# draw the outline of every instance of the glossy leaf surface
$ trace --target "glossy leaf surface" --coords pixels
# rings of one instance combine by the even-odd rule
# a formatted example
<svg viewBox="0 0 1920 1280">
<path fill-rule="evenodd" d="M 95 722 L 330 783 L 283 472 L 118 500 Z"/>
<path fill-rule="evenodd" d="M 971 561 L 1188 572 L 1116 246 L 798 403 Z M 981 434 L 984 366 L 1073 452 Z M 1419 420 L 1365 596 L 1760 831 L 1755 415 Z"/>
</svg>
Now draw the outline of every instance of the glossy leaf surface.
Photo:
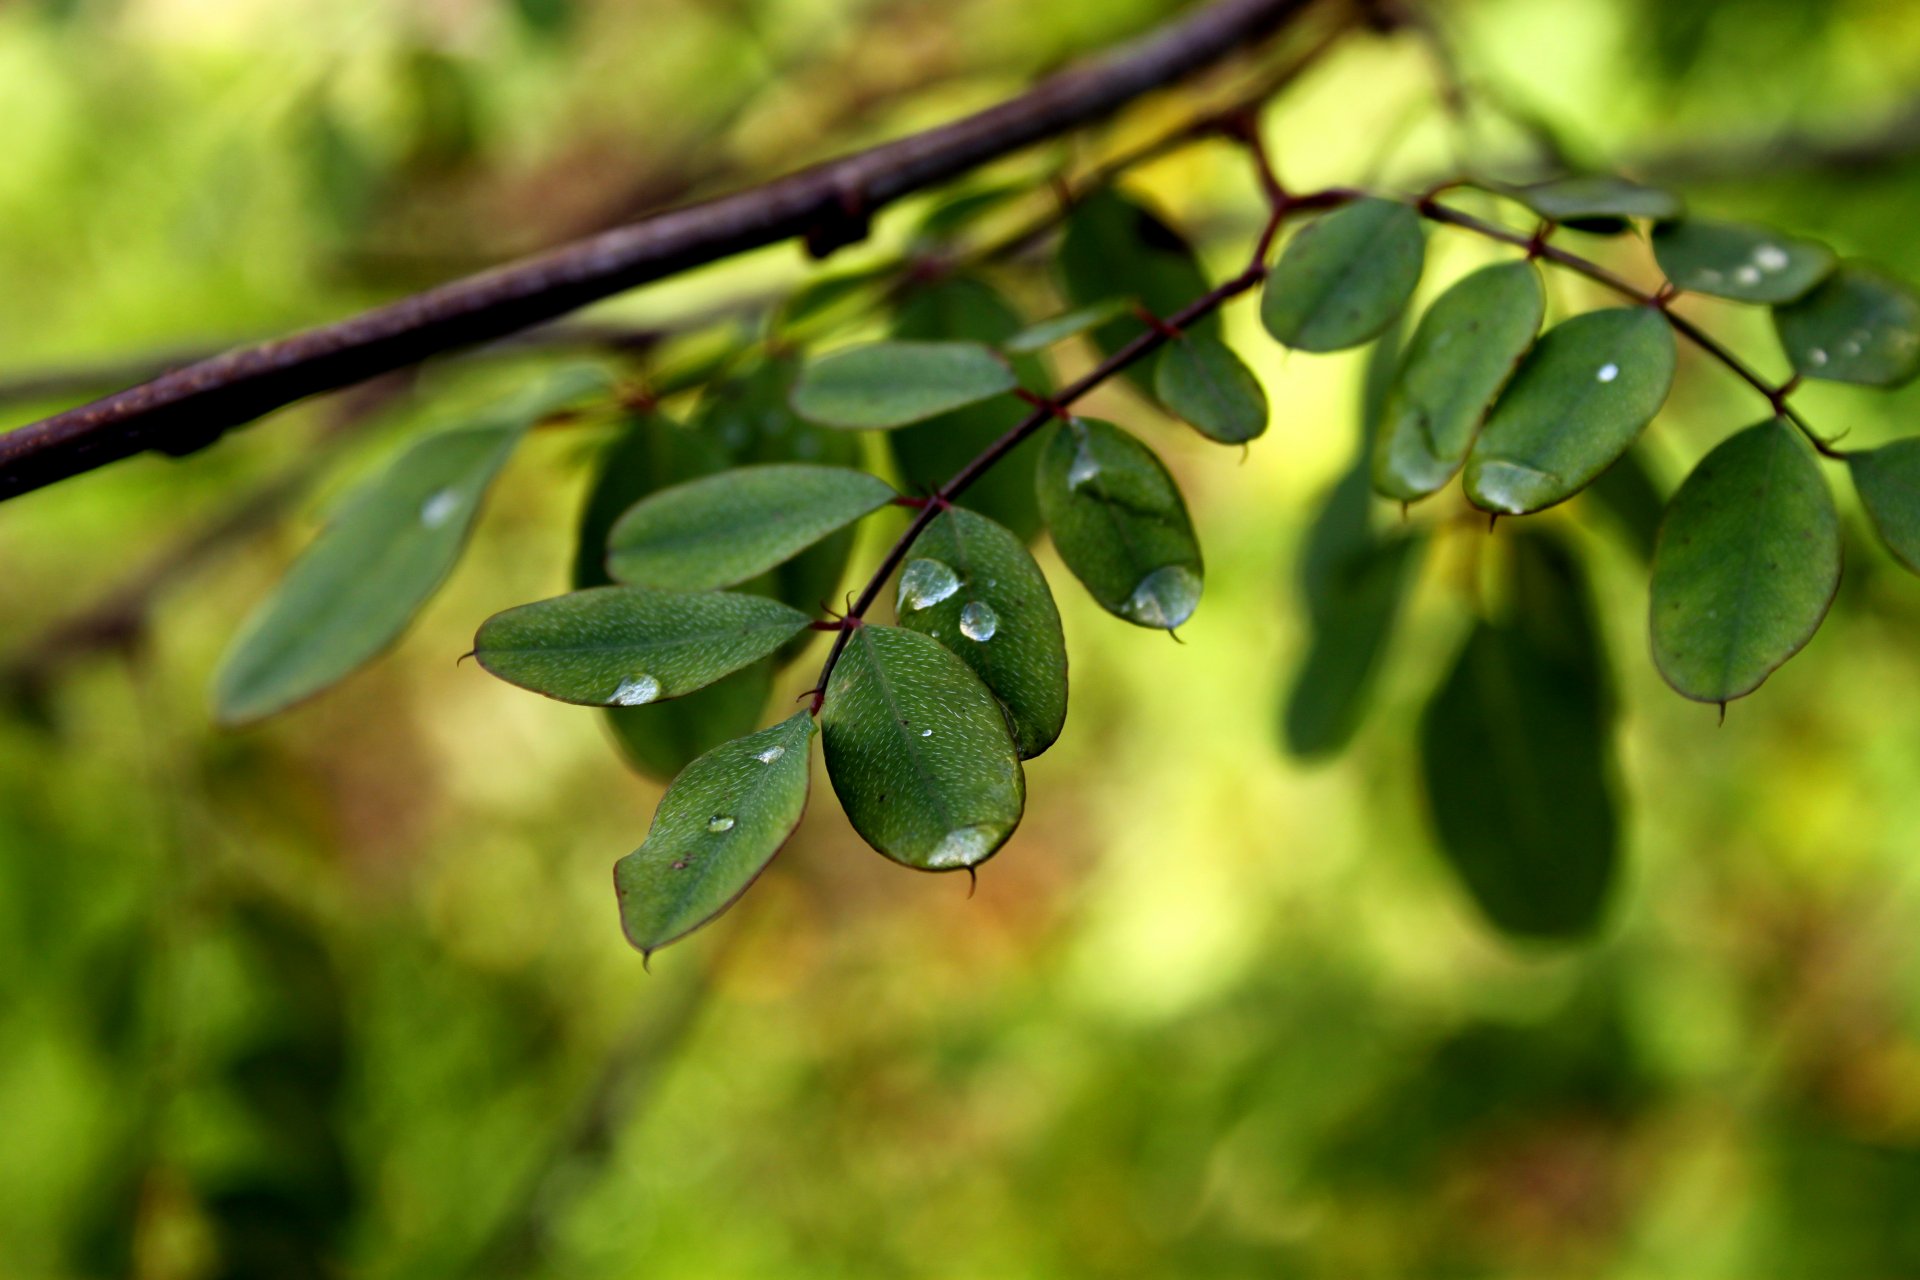
<svg viewBox="0 0 1920 1280">
<path fill-rule="evenodd" d="M 1771 419 L 1724 440 L 1699 463 L 1674 496 L 1656 545 L 1651 578 L 1651 624 L 1655 662 L 1668 683 L 1685 697 L 1721 704 L 1751 692 L 1811 639 L 1829 608 L 1842 571 L 1839 524 L 1831 493 L 1810 450 L 1784 420 Z"/>
<path fill-rule="evenodd" d="M 1658 224 L 1652 236 L 1653 250 L 1661 269 L 1675 285 L 1686 290 L 1750 303 L 1783 304 L 1801 297 L 1827 277 L 1837 264 L 1833 251 L 1821 243 L 1750 224 L 1688 219 Z"/>
<path fill-rule="evenodd" d="M 1025 780 L 1002 707 L 971 670 L 936 640 L 904 628 L 867 624 L 856 628 L 832 674 L 820 718 L 826 764 L 836 792 L 852 825 L 877 851 L 902 864 L 924 870 L 954 870 L 978 865 L 996 852 L 1016 827 L 1024 808 Z"/>
<path fill-rule="evenodd" d="M 1848 466 L 1859 498 L 1888 549 L 1906 568 L 1920 574 L 1920 438 L 1908 438 L 1874 449 L 1848 453 Z"/>
<path fill-rule="evenodd" d="M 1117 427 L 1103 421 L 1075 419 L 1053 430 L 1041 459 L 1036 479 L 1041 509 L 1061 559 L 1106 610 L 1141 627 L 1172 629 L 1184 623 L 1196 609 L 1204 583 L 1201 553 L 1182 497 L 1162 462 L 1143 444 Z"/>
<path fill-rule="evenodd" d="M 1328 352 L 1356 346 L 1381 333 L 1405 306 L 1419 280 L 1424 260 L 1425 242 L 1419 216 L 1409 205 L 1377 198 L 1365 198 L 1317 218 L 1292 238 L 1268 277 L 1262 299 L 1262 321 L 1274 337 L 1291 348 L 1313 352 Z"/>
<path fill-rule="evenodd" d="M 1464 479 L 1466 495 L 1479 507 L 1496 513 L 1523 514 L 1549 507 L 1572 496 L 1616 461 L 1630 446 L 1664 403 L 1672 382 L 1677 356 L 1673 335 L 1664 318 L 1652 307 L 1605 309 L 1576 316 L 1552 328 L 1531 351 L 1507 387 L 1469 452 Z"/>
<path fill-rule="evenodd" d="M 616 864 L 614 877 L 623 930 L 632 945 L 646 954 L 685 935 L 723 912 L 749 887 L 796 828 L 807 802 L 810 774 L 809 745 L 816 726 L 804 711 L 775 726 L 714 748 L 689 764 L 663 794 L 644 844 Z"/>
<path fill-rule="evenodd" d="M 1885 387 L 1903 385 L 1920 372 L 1920 298 L 1906 285 L 1851 262 L 1840 267 L 1818 287 L 1794 303 L 1774 310 L 1774 318 L 1780 341 L 1796 371 L 1806 378 Z"/>
<path fill-rule="evenodd" d="M 1260 381 L 1237 354 L 1220 339 L 1201 333 L 1183 333 L 1162 348 L 1155 366 L 1155 394 L 1164 406 L 1208 438 L 1226 444 L 1241 444 L 1264 434 L 1268 424 L 1268 399 Z"/>
<path fill-rule="evenodd" d="M 895 612 L 901 626 L 931 636 L 957 655 L 1005 706 L 1021 758 L 1039 755 L 1059 737 L 1067 710 L 1067 654 L 1059 615 L 1044 576 L 1023 542 L 999 524 L 961 507 L 939 514 L 917 538 L 900 577 Z"/>
<path fill-rule="evenodd" d="M 802 417 L 827 426 L 848 429 L 890 429 L 918 422 L 1013 390 L 1018 383 L 1010 366 L 985 345 L 969 342 L 921 342 L 891 341 L 848 347 L 810 362 L 793 389 L 792 406 Z"/>
</svg>

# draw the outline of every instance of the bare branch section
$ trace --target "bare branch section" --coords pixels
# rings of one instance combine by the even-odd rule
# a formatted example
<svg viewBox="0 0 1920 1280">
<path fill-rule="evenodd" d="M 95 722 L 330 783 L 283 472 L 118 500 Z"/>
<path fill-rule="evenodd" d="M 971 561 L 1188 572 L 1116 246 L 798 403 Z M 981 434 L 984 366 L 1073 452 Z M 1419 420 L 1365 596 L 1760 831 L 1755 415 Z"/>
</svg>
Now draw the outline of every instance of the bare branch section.
<svg viewBox="0 0 1920 1280">
<path fill-rule="evenodd" d="M 1312 0 L 1221 0 L 1082 67 L 1060 73 L 1018 97 L 971 116 L 724 197 L 670 211 L 495 270 L 455 281 L 340 322 L 173 370 L 131 389 L 0 435 L 0 501 L 147 450 L 186 454 L 217 440 L 226 430 L 312 394 L 347 386 L 453 349 L 498 339 L 625 290 L 766 245 L 801 236 L 819 255 L 862 238 L 874 212 L 910 193 L 951 180 L 1000 157 L 1099 120 L 1144 94 L 1177 81 L 1276 31 L 1308 8 Z"/>
</svg>

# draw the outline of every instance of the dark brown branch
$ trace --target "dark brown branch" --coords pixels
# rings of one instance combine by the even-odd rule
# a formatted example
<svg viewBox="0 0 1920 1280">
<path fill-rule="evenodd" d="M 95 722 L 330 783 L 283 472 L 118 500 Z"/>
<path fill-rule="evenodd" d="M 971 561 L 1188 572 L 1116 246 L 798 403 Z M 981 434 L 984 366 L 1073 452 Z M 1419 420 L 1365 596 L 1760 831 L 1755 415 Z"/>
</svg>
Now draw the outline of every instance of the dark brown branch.
<svg viewBox="0 0 1920 1280">
<path fill-rule="evenodd" d="M 641 284 L 789 238 L 804 237 L 819 253 L 858 239 L 872 213 L 908 194 L 952 179 L 1000 157 L 1103 118 L 1139 96 L 1179 80 L 1278 29 L 1305 9 L 1311 0 L 1222 0 L 1085 66 L 1055 75 L 1023 95 L 963 119 L 721 198 L 671 211 L 496 270 L 456 281 L 341 322 L 203 362 L 0 436 L 0 501 L 151 448 L 179 455 L 206 446 L 228 429 L 314 393 L 346 386 L 451 349 L 499 338 Z"/>
</svg>

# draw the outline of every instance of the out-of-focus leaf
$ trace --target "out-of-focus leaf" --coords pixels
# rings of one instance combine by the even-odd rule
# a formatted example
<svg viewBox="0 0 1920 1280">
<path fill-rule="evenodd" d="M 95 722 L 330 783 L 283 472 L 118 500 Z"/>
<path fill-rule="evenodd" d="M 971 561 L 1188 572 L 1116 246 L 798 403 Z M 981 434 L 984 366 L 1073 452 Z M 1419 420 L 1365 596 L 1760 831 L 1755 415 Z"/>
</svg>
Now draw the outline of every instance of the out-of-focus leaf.
<svg viewBox="0 0 1920 1280">
<path fill-rule="evenodd" d="M 862 297 L 895 274 L 895 268 L 888 266 L 821 276 L 809 281 L 784 299 L 777 310 L 775 325 L 782 330 L 796 328 L 831 312 L 843 304 Z"/>
<path fill-rule="evenodd" d="M 1363 198 L 1314 220 L 1293 237 L 1267 278 L 1260 311 L 1267 330 L 1285 346 L 1311 352 L 1329 352 L 1356 346 L 1380 334 L 1404 308 L 1421 276 L 1425 244 L 1419 216 L 1409 205 L 1377 198 Z"/>
<path fill-rule="evenodd" d="M 1385 408 L 1402 358 L 1408 313 L 1404 308 L 1369 349 L 1362 367 L 1359 411 L 1361 442 L 1359 461 L 1364 470 L 1384 426 Z"/>
<path fill-rule="evenodd" d="M 1659 221 L 1679 218 L 1685 210 L 1682 201 L 1673 193 L 1613 175 L 1593 174 L 1563 177 L 1523 187 L 1503 189 L 1505 193 L 1544 218 L 1575 230 L 1604 235 L 1621 234 L 1630 228 L 1632 218 Z"/>
<path fill-rule="evenodd" d="M 1611 788 L 1611 708 L 1600 642 L 1573 558 L 1532 534 L 1515 539 L 1515 576 L 1532 584 L 1513 593 L 1511 618 L 1476 625 L 1452 670 L 1422 715 L 1420 727 L 1422 770 L 1435 829 L 1442 851 L 1487 919 L 1503 932 L 1533 940 L 1571 939 L 1591 932 L 1602 918 L 1618 858 L 1618 824 Z"/>
<path fill-rule="evenodd" d="M 1283 717 L 1284 738 L 1293 754 L 1311 759 L 1338 752 L 1349 742 L 1363 718 L 1380 665 L 1417 563 L 1420 543 L 1417 537 L 1401 536 L 1370 544 L 1352 556 L 1314 600 L 1312 643 L 1288 694 Z"/>
<path fill-rule="evenodd" d="M 971 224 L 1011 201 L 1034 192 L 1034 183 L 1021 181 L 1007 181 L 982 185 L 963 190 L 935 204 L 921 220 L 913 232 L 912 239 L 919 244 L 941 245 L 951 241 Z"/>
<path fill-rule="evenodd" d="M 1839 524 L 1831 493 L 1811 452 L 1788 423 L 1776 417 L 1732 435 L 1704 457 L 1675 494 L 1657 542 L 1651 576 L 1651 624 L 1655 662 L 1668 683 L 1684 697 L 1723 704 L 1751 692 L 1811 639 L 1831 604 L 1842 571 Z"/>
<path fill-rule="evenodd" d="M 701 590 L 738 584 L 771 569 L 807 547 L 892 501 L 894 491 L 875 476 L 845 468 L 792 463 L 743 467 L 677 485 L 645 497 L 618 520 L 609 537 L 608 569 L 621 582 L 673 590 Z"/>
<path fill-rule="evenodd" d="M 1590 485 L 1587 491 L 1612 517 L 1632 547 L 1643 561 L 1650 561 L 1666 506 L 1666 498 L 1646 466 L 1638 449 L 1630 449 Z"/>
<path fill-rule="evenodd" d="M 1005 706 L 1018 750 L 1022 759 L 1037 756 L 1056 740 L 1064 724 L 1067 705 L 1067 655 L 1060 619 L 1046 580 L 1023 542 L 1004 527 L 962 507 L 939 514 L 915 541 L 899 582 L 896 613 L 901 626 L 933 637 L 957 655 Z"/>
<path fill-rule="evenodd" d="M 903 628 L 869 624 L 856 627 L 830 678 L 820 718 L 826 764 L 836 792 L 852 825 L 877 851 L 906 866 L 935 871 L 974 867 L 988 858 L 1009 838 L 1024 810 L 1025 781 L 1002 707 L 971 670 L 936 640 Z"/>
<path fill-rule="evenodd" d="M 1125 299 L 1107 299 L 1048 318 L 1021 330 L 1000 344 L 1002 350 L 1010 354 L 1032 354 L 1130 313 L 1131 303 Z"/>
<path fill-rule="evenodd" d="M 1382 438 L 1374 454 L 1373 479 L 1379 493 L 1408 502 L 1440 489 L 1459 470 L 1490 408 L 1537 337 L 1546 302 L 1537 269 L 1529 262 L 1514 262 L 1485 267 L 1461 279 L 1440 296 L 1423 317 L 1405 353 L 1384 410 Z"/>
<path fill-rule="evenodd" d="M 503 680 L 563 701 L 587 705 L 636 706 L 689 693 L 768 656 L 810 625 L 808 615 L 762 596 L 717 592 L 665 592 L 643 587 L 610 586 L 590 589 L 506 610 L 486 620 L 475 637 L 475 654 L 482 667 Z"/>
<path fill-rule="evenodd" d="M 1887 387 L 1903 385 L 1920 372 L 1920 298 L 1905 285 L 1856 263 L 1845 263 L 1814 290 L 1792 304 L 1775 309 L 1774 318 L 1780 341 L 1795 370 L 1806 378 Z"/>
<path fill-rule="evenodd" d="M 596 368 L 576 366 L 559 371 L 496 411 L 484 425 L 442 432 L 413 443 L 384 472 L 351 494 L 271 596 L 257 608 L 224 657 L 213 688 L 216 714 L 225 725 L 244 724 L 272 714 L 327 688 L 389 647 L 453 568 L 486 491 L 529 425 L 547 413 L 608 387 L 606 376 Z"/>
<path fill-rule="evenodd" d="M 1184 502 L 1171 476 L 1150 449 L 1119 428 L 1103 421 L 1075 419 L 1052 431 L 1036 473 L 1040 507 L 1060 557 L 1101 606 L 1117 616 L 1141 626 L 1171 630 L 1183 624 L 1197 608 L 1204 581 L 1201 554 Z"/>
<path fill-rule="evenodd" d="M 1555 326 L 1534 347 L 1508 385 L 1469 452 L 1464 479 L 1466 495 L 1479 507 L 1496 513 L 1524 514 L 1555 505 L 1585 487 L 1627 450 L 1663 404 L 1671 386 L 1678 353 L 1666 319 L 1651 306 L 1590 311 Z"/>
<path fill-rule="evenodd" d="M 810 362 L 792 391 L 792 407 L 803 417 L 826 426 L 848 429 L 888 429 L 915 423 L 1013 390 L 1018 383 L 1009 365 L 985 345 L 969 342 L 919 342 L 891 341 L 846 348 Z"/>
<path fill-rule="evenodd" d="M 1118 291 L 1160 319 L 1169 318 L 1207 292 L 1211 286 L 1196 254 L 1185 238 L 1151 210 L 1109 187 L 1085 195 L 1070 211 L 1055 262 L 1065 296 L 1077 307 L 1089 307 L 1111 300 Z M 1142 331 L 1142 325 L 1135 319 L 1117 318 L 1092 329 L 1092 341 L 1102 353 L 1111 355 Z M 1219 316 L 1211 314 L 1193 323 L 1189 331 L 1219 336 Z M 1147 385 L 1143 372 L 1136 366 L 1125 375 L 1141 386 Z"/>
<path fill-rule="evenodd" d="M 810 715 L 804 711 L 770 728 L 721 745 L 697 758 L 672 782 L 660 800 L 645 843 L 617 863 L 614 877 L 623 930 L 633 946 L 646 954 L 685 935 L 724 912 L 757 878 L 796 828 L 806 805 L 810 778 L 809 745 L 816 728 Z"/>
<path fill-rule="evenodd" d="M 1208 438 L 1223 443 L 1240 444 L 1264 434 L 1268 424 L 1268 402 L 1265 390 L 1250 368 L 1223 341 L 1205 334 L 1183 333 L 1169 341 L 1156 361 L 1155 394 L 1169 410 Z"/>
<path fill-rule="evenodd" d="M 1751 224 L 1685 219 L 1657 225 L 1652 236 L 1653 251 L 1664 274 L 1681 289 L 1738 301 L 1775 305 L 1795 301 L 1824 280 L 1837 265 L 1833 251 L 1823 244 Z"/>
<path fill-rule="evenodd" d="M 1908 438 L 1871 450 L 1851 452 L 1846 457 L 1855 488 L 1871 520 L 1890 552 L 1908 569 L 1920 574 L 1920 438 Z"/>
</svg>

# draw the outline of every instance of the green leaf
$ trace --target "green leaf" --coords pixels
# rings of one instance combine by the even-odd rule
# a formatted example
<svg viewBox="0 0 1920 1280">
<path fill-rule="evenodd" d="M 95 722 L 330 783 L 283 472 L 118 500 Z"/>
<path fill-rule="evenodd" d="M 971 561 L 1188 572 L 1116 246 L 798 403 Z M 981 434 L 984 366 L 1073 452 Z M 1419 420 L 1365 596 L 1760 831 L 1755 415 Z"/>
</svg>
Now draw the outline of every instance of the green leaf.
<svg viewBox="0 0 1920 1280">
<path fill-rule="evenodd" d="M 900 625 L 938 640 L 966 664 L 1006 708 L 1019 755 L 1024 759 L 1039 755 L 1056 740 L 1064 724 L 1067 704 L 1067 657 L 1060 619 L 1045 578 L 1021 539 L 997 523 L 963 508 L 953 508 L 937 516 L 915 541 L 899 582 L 896 611 Z"/>
<path fill-rule="evenodd" d="M 948 243 L 969 226 L 1007 203 L 1033 193 L 1034 185 L 1027 181 L 1001 181 L 965 189 L 942 200 L 929 209 L 911 235 L 915 244 L 938 246 Z"/>
<path fill-rule="evenodd" d="M 902 484 L 909 493 L 929 493 L 943 485 L 1023 416 L 1023 410 L 1009 402 L 985 402 L 949 412 L 929 421 L 889 433 L 886 437 Z M 894 321 L 894 337 L 913 340 L 966 340 L 1001 346 L 1022 327 L 1021 316 L 1001 294 L 980 279 L 957 276 L 914 291 L 899 309 Z M 1029 438 L 966 490 L 965 504 L 1002 523 L 1028 542 L 1039 532 L 1040 519 L 1031 479 L 1040 445 Z M 1044 392 L 1050 385 L 1044 363 L 1034 357 L 1016 356 L 1012 364 L 1021 385 Z"/>
<path fill-rule="evenodd" d="M 1590 485 L 1587 491 L 1598 504 L 1607 510 L 1637 555 L 1644 561 L 1650 561 L 1666 506 L 1666 497 L 1641 458 L 1641 449 L 1630 449 Z"/>
<path fill-rule="evenodd" d="M 1291 753 L 1306 758 L 1323 757 L 1342 750 L 1359 727 L 1402 604 L 1418 563 L 1419 538 L 1394 537 L 1368 546 L 1353 554 L 1325 585 L 1325 590 L 1313 599 L 1313 639 L 1288 695 L 1283 716 L 1284 737 Z"/>
<path fill-rule="evenodd" d="M 1404 347 L 1407 313 L 1403 310 L 1369 349 L 1362 366 L 1359 404 L 1361 445 L 1357 461 L 1365 475 L 1368 460 L 1384 428 L 1385 406 L 1397 374 Z"/>
<path fill-rule="evenodd" d="M 1041 509 L 1060 557 L 1101 606 L 1117 616 L 1141 626 L 1171 630 L 1183 624 L 1196 609 L 1203 586 L 1202 557 L 1186 508 L 1174 481 L 1160 460 L 1144 445 L 1119 428 L 1103 421 L 1075 419 L 1051 432 L 1035 477 Z"/>
<path fill-rule="evenodd" d="M 1613 175 L 1593 174 L 1564 177 L 1524 187 L 1503 189 L 1503 193 L 1512 197 L 1542 217 L 1576 230 L 1605 235 L 1619 234 L 1629 229 L 1630 219 L 1667 220 L 1679 218 L 1685 210 L 1681 200 L 1672 193 Z"/>
<path fill-rule="evenodd" d="M 1872 522 L 1891 553 L 1908 569 L 1920 574 L 1920 439 L 1908 438 L 1875 449 L 1850 452 L 1846 458 L 1855 488 Z"/>
<path fill-rule="evenodd" d="M 1205 437 L 1223 443 L 1242 444 L 1265 433 L 1268 423 L 1268 399 L 1259 380 L 1226 343 L 1206 334 L 1182 333 L 1167 344 L 1156 363 L 1155 394 L 1172 413 L 1188 422 Z"/>
<path fill-rule="evenodd" d="M 1131 313 L 1131 300 L 1110 298 L 1045 319 L 1022 329 L 998 345 L 1010 355 L 1032 354 Z"/>
<path fill-rule="evenodd" d="M 1860 265 L 1844 263 L 1818 287 L 1798 301 L 1775 310 L 1774 319 L 1780 341 L 1795 370 L 1806 378 L 1887 387 L 1903 385 L 1920 372 L 1920 300 L 1908 287 Z"/>
<path fill-rule="evenodd" d="M 1538 272 L 1531 263 L 1521 261 L 1486 267 L 1461 279 L 1438 298 L 1422 319 L 1402 359 L 1383 413 L 1383 434 L 1373 455 L 1373 484 L 1381 494 L 1410 502 L 1439 490 L 1459 470 L 1491 406 L 1535 340 L 1544 315 L 1545 299 Z"/>
<path fill-rule="evenodd" d="M 558 700 L 587 705 L 637 706 L 690 693 L 769 655 L 809 626 L 809 615 L 762 596 L 713 592 L 665 592 L 643 587 L 612 586 L 589 589 L 507 610 L 487 619 L 475 637 L 475 654 L 482 667 L 501 679 Z"/>
<path fill-rule="evenodd" d="M 804 711 L 775 726 L 714 748 L 689 764 L 663 794 L 644 844 L 616 864 L 614 877 L 623 930 L 631 944 L 645 954 L 682 937 L 721 914 L 752 884 L 796 828 L 806 805 L 810 778 L 809 744 L 816 729 L 810 715 Z"/>
<path fill-rule="evenodd" d="M 1077 307 L 1090 307 L 1110 301 L 1118 290 L 1127 291 L 1127 298 L 1161 319 L 1170 318 L 1212 288 L 1198 257 L 1186 240 L 1154 212 L 1109 187 L 1083 196 L 1069 213 L 1055 263 L 1065 296 Z M 1137 319 L 1115 319 L 1092 330 L 1093 343 L 1105 354 L 1112 354 L 1143 330 Z M 1190 330 L 1218 336 L 1219 320 L 1215 314 L 1196 321 Z M 1138 381 L 1137 370 L 1128 373 Z"/>
<path fill-rule="evenodd" d="M 1651 239 L 1657 262 L 1674 285 L 1685 290 L 1749 303 L 1784 304 L 1800 298 L 1826 278 L 1837 264 L 1832 250 L 1817 241 L 1786 235 L 1765 227 L 1741 223 L 1686 219 L 1656 225 Z"/>
<path fill-rule="evenodd" d="M 1329 352 L 1357 346 L 1383 332 L 1406 305 L 1421 277 L 1425 244 L 1419 216 L 1409 205 L 1369 196 L 1316 219 L 1292 238 L 1268 277 L 1262 300 L 1262 320 L 1269 332 L 1288 347 L 1311 352 Z"/>
<path fill-rule="evenodd" d="M 852 825 L 877 851 L 906 866 L 935 871 L 974 867 L 989 858 L 1012 833 L 1024 810 L 1025 780 L 1001 705 L 966 665 L 935 640 L 903 628 L 867 624 L 855 628 L 831 676 L 820 718 L 826 763 L 837 795 Z"/>
<path fill-rule="evenodd" d="M 667 589 L 700 590 L 733 585 L 761 574 L 841 528 L 890 503 L 894 490 L 874 476 L 845 468 L 793 463 L 748 466 L 679 484 L 640 500 L 615 524 L 609 539 L 608 568 L 618 581 Z"/>
<path fill-rule="evenodd" d="M 1591 482 L 1627 450 L 1663 404 L 1672 382 L 1677 356 L 1673 335 L 1664 317 L 1650 306 L 1599 310 L 1574 317 L 1550 329 L 1522 363 L 1469 452 L 1464 481 L 1467 496 L 1484 510 L 1507 514 L 1529 514 L 1563 501 Z"/>
<path fill-rule="evenodd" d="M 1018 382 L 1007 363 L 986 346 L 971 342 L 915 342 L 891 341 L 845 348 L 810 362 L 792 392 L 792 407 L 803 417 L 826 426 L 848 429 L 889 429 L 916 422 L 1014 390 Z"/>
<path fill-rule="evenodd" d="M 1538 940 L 1572 939 L 1593 931 L 1603 914 L 1618 862 L 1618 822 L 1612 797 L 1610 686 L 1585 589 L 1572 558 L 1538 534 L 1515 539 L 1515 576 L 1531 587 L 1513 591 L 1511 619 L 1477 624 L 1447 678 L 1425 710 L 1419 728 L 1422 771 L 1433 823 L 1442 851 L 1487 919 L 1505 933 Z"/>
<path fill-rule="evenodd" d="M 1705 457 L 1676 492 L 1658 537 L 1651 577 L 1651 624 L 1655 662 L 1668 683 L 1684 697 L 1721 704 L 1749 693 L 1809 641 L 1828 611 L 1841 576 L 1839 521 L 1830 492 L 1810 450 L 1785 420 L 1771 419 L 1729 437 Z"/>
<path fill-rule="evenodd" d="M 413 443 L 382 473 L 353 492 L 267 600 L 256 609 L 224 657 L 213 688 L 216 715 L 223 724 L 238 725 L 258 720 L 324 690 L 385 650 L 401 634 L 455 565 L 486 490 L 532 421 L 608 386 L 606 375 L 595 367 L 573 366 L 561 370 L 490 415 L 485 425 L 442 432 Z"/>
</svg>

